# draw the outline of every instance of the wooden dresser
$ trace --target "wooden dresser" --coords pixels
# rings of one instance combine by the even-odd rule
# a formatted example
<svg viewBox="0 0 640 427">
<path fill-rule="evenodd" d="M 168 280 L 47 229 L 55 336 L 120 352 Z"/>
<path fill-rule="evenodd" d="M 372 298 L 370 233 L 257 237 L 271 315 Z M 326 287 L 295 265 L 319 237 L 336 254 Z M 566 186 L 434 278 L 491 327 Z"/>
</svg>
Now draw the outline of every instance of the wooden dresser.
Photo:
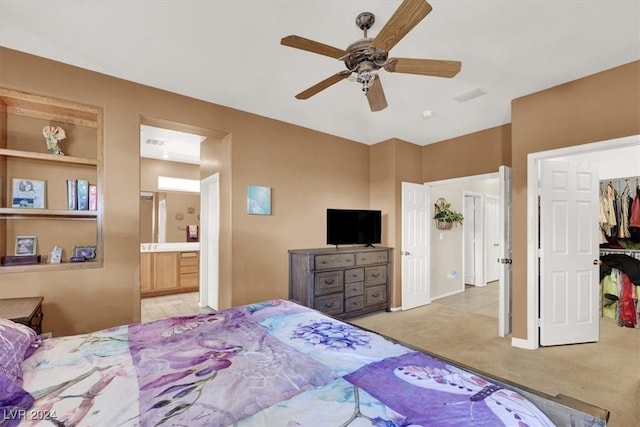
<svg viewBox="0 0 640 427">
<path fill-rule="evenodd" d="M 325 248 L 289 250 L 289 298 L 309 307 L 342 319 L 376 311 L 389 309 L 390 280 L 392 276 L 392 248 L 380 247 L 353 247 L 346 249 Z"/>
</svg>

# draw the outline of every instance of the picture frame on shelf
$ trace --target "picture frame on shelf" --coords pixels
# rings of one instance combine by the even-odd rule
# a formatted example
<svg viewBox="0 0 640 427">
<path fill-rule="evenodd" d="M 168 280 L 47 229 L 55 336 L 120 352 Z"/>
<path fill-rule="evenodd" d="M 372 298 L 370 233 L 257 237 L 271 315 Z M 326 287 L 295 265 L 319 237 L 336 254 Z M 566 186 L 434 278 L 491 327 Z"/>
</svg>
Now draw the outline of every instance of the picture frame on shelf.
<svg viewBox="0 0 640 427">
<path fill-rule="evenodd" d="M 31 256 L 36 255 L 37 240 L 37 236 L 16 236 L 15 249 L 15 256 Z"/>
<path fill-rule="evenodd" d="M 96 257 L 96 246 L 75 246 L 73 249 L 73 257 L 76 258 L 82 257 L 86 261 L 94 261 Z"/>
<path fill-rule="evenodd" d="M 58 246 L 55 246 L 52 251 L 51 254 L 50 263 L 53 264 L 60 264 L 62 259 L 62 252 L 63 248 Z"/>
<path fill-rule="evenodd" d="M 37 208 L 42 209 L 46 208 L 46 182 L 41 180 L 37 180 L 26 178 L 12 178 L 12 208 Z"/>
</svg>

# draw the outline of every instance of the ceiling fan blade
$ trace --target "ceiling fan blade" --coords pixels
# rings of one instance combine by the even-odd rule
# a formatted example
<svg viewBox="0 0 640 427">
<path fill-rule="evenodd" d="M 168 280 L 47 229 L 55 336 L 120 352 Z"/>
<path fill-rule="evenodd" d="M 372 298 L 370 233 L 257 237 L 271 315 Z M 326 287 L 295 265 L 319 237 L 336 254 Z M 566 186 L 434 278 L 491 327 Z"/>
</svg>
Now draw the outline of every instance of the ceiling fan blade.
<svg viewBox="0 0 640 427">
<path fill-rule="evenodd" d="M 424 59 L 398 58 L 390 58 L 384 66 L 384 69 L 390 72 L 404 73 L 442 77 L 454 77 L 461 69 L 461 62 L 459 61 L 438 60 Z"/>
<path fill-rule="evenodd" d="M 295 98 L 300 99 L 307 99 L 325 89 L 348 77 L 351 73 L 351 71 L 346 70 L 335 74 L 300 93 L 295 96 Z"/>
<path fill-rule="evenodd" d="M 300 49 L 338 59 L 347 53 L 343 50 L 321 43 L 308 39 L 294 35 L 290 35 L 281 39 L 281 43 L 282 45 Z"/>
<path fill-rule="evenodd" d="M 370 108 L 372 112 L 383 110 L 388 106 L 387 102 L 381 82 L 379 76 L 376 76 L 369 88 L 366 95 L 369 103 Z"/>
<path fill-rule="evenodd" d="M 394 46 L 433 9 L 425 0 L 404 0 L 375 38 L 372 44 L 376 47 L 388 51 Z"/>
</svg>

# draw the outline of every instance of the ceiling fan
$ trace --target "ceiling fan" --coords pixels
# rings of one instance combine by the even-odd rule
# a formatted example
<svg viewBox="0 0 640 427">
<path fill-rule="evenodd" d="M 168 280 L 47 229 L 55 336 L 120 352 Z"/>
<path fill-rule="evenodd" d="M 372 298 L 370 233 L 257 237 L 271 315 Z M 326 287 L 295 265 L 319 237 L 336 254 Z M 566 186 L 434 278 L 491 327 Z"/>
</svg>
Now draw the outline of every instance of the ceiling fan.
<svg viewBox="0 0 640 427">
<path fill-rule="evenodd" d="M 461 70 L 461 61 L 403 58 L 388 58 L 389 50 L 394 46 L 433 9 L 425 0 L 404 0 L 375 38 L 367 38 L 367 32 L 375 20 L 375 16 L 369 12 L 360 13 L 356 19 L 356 24 L 364 33 L 364 37 L 350 45 L 344 50 L 291 34 L 281 39 L 281 44 L 334 58 L 343 61 L 347 69 L 339 72 L 296 95 L 296 99 L 307 99 L 355 73 L 357 81 L 362 84 L 362 89 L 368 100 L 371 111 L 379 111 L 387 107 L 387 103 L 378 72 L 381 68 L 389 72 L 406 73 L 451 78 Z"/>
</svg>

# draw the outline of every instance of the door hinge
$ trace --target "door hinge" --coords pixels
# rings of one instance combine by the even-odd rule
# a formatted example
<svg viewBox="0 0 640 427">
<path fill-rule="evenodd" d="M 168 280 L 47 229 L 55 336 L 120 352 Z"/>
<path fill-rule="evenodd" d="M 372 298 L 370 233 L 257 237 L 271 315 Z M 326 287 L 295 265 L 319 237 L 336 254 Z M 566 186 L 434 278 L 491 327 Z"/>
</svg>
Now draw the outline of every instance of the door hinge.
<svg viewBox="0 0 640 427">
<path fill-rule="evenodd" d="M 536 321 L 536 325 L 539 329 L 542 325 L 542 321 L 541 318 L 537 318 Z"/>
<path fill-rule="evenodd" d="M 512 259 L 508 258 L 499 258 L 497 259 L 498 263 L 505 264 L 512 264 Z"/>
</svg>

